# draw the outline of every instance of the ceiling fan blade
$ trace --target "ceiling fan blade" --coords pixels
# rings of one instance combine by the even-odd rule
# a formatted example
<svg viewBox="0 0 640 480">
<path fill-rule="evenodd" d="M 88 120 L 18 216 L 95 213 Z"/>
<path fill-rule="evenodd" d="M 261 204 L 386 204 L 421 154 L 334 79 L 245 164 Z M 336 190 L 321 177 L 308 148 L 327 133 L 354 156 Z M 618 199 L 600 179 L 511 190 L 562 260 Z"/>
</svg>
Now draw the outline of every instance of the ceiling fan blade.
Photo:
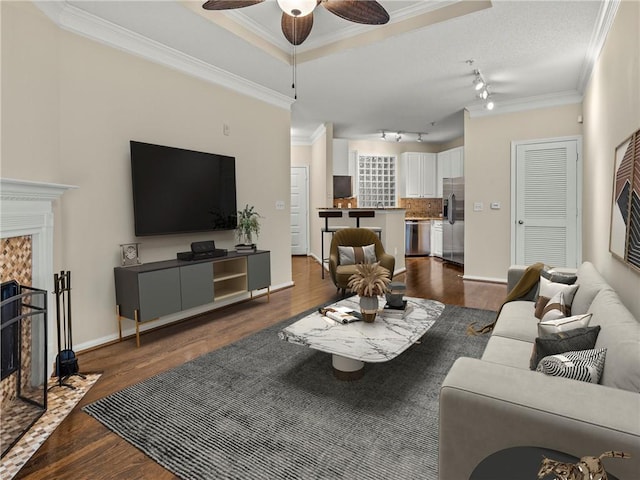
<svg viewBox="0 0 640 480">
<path fill-rule="evenodd" d="M 265 0 L 209 0 L 203 4 L 203 8 L 209 10 L 221 10 L 234 9 L 241 8 L 258 4 L 263 2 Z"/>
<path fill-rule="evenodd" d="M 287 40 L 293 45 L 301 45 L 310 33 L 313 25 L 313 13 L 309 13 L 308 15 L 300 17 L 294 17 L 284 13 L 282 15 L 281 23 L 282 31 Z"/>
<path fill-rule="evenodd" d="M 390 17 L 388 13 L 381 4 L 374 0 L 324 0 L 320 3 L 332 13 L 342 18 L 356 23 L 374 25 L 380 25 L 388 23 Z"/>
</svg>

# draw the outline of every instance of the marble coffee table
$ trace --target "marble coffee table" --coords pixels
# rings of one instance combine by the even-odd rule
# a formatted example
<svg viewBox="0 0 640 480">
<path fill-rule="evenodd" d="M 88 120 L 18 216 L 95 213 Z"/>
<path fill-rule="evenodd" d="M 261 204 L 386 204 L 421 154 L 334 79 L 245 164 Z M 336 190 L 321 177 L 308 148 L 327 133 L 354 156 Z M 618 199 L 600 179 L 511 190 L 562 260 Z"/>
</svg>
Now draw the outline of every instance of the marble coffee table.
<svg viewBox="0 0 640 480">
<path fill-rule="evenodd" d="M 406 297 L 408 312 L 404 317 L 379 312 L 373 324 L 360 321 L 347 324 L 342 324 L 323 316 L 317 311 L 297 321 L 279 332 L 280 339 L 331 354 L 334 372 L 338 378 L 348 380 L 361 378 L 364 371 L 364 363 L 386 362 L 396 357 L 418 341 L 431 327 L 439 317 L 444 309 L 444 304 L 433 300 L 410 297 Z M 333 305 L 348 307 L 359 312 L 359 297 L 355 296 L 339 301 Z M 380 307 L 384 306 L 384 300 L 380 300 Z"/>
</svg>

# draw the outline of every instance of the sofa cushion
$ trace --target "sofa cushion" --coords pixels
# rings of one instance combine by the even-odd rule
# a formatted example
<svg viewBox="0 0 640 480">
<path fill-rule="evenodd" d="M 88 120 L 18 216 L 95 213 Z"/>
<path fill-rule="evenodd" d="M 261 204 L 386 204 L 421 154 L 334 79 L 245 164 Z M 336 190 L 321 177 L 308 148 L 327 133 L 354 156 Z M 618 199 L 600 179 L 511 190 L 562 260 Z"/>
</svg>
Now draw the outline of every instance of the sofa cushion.
<svg viewBox="0 0 640 480">
<path fill-rule="evenodd" d="M 590 262 L 583 262 L 578 269 L 577 273 L 578 279 L 575 283 L 580 286 L 575 295 L 572 306 L 572 315 L 586 313 L 591 303 L 600 290 L 609 286 L 604 279 Z"/>
<path fill-rule="evenodd" d="M 484 352 L 482 356 L 482 360 L 512 367 L 523 369 L 529 369 L 529 359 L 532 349 L 532 344 L 528 342 L 492 335 L 488 342 Z"/>
<path fill-rule="evenodd" d="M 590 325 L 598 325 L 602 327 L 596 343 L 595 348 L 608 348 L 607 359 L 601 380 L 603 385 L 635 392 L 640 392 L 640 324 L 626 308 L 622 303 L 616 293 L 611 288 L 606 288 L 598 292 L 588 311 L 593 314 Z"/>
<path fill-rule="evenodd" d="M 496 335 L 532 343 L 538 335 L 537 328 L 538 321 L 533 314 L 533 303 L 529 301 L 513 301 L 507 303 L 503 306 L 499 317 L 492 334 L 494 336 Z"/>
<path fill-rule="evenodd" d="M 545 320 L 538 323 L 538 335 L 550 334 L 569 331 L 578 328 L 588 327 L 592 314 L 585 314 L 583 315 L 578 315 L 552 320 Z"/>
<path fill-rule="evenodd" d="M 560 272 L 555 269 L 546 266 L 541 270 L 540 275 L 550 281 L 555 283 L 574 284 L 577 280 L 577 275 L 573 273 L 564 273 Z"/>
<path fill-rule="evenodd" d="M 595 327 L 588 327 L 544 335 L 535 339 L 530 364 L 530 369 L 535 370 L 541 359 L 547 356 L 574 350 L 584 350 L 593 349 L 596 343 L 597 337 L 601 327 L 596 325 Z"/>
<path fill-rule="evenodd" d="M 339 263 L 342 265 L 350 265 L 364 263 L 375 263 L 377 260 L 375 250 L 375 245 L 371 243 L 371 245 L 350 247 L 352 246 L 338 246 L 339 258 Z"/>
<path fill-rule="evenodd" d="M 541 321 L 552 320 L 564 318 L 569 314 L 569 310 L 566 306 L 564 300 L 564 295 L 562 292 L 558 292 L 556 295 L 547 302 L 542 311 L 540 317 Z M 536 314 L 538 311 L 538 307 L 536 307 Z"/>
<path fill-rule="evenodd" d="M 548 375 L 555 376 L 593 383 L 599 383 L 600 378 L 604 367 L 607 348 L 586 350 L 572 351 L 545 357 L 540 361 L 536 370 Z"/>
<path fill-rule="evenodd" d="M 542 318 L 544 309 L 551 299 L 554 299 L 557 294 L 562 293 L 564 302 L 567 312 L 566 314 L 570 314 L 573 300 L 577 290 L 578 290 L 578 285 L 569 285 L 561 283 L 555 283 L 550 281 L 543 277 L 540 277 L 540 283 L 539 296 L 538 296 L 535 307 L 535 315 L 538 319 Z"/>
</svg>

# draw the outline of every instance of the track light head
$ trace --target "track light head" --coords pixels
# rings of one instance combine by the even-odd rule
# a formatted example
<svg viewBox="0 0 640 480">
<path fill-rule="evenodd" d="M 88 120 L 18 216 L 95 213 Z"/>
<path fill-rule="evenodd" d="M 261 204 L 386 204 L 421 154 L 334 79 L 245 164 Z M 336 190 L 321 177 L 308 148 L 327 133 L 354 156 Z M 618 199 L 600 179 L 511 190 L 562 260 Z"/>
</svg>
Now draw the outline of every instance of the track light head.
<svg viewBox="0 0 640 480">
<path fill-rule="evenodd" d="M 479 95 L 480 98 L 484 100 L 485 100 L 489 97 L 489 93 L 487 89 L 488 88 L 484 88 Z"/>
<path fill-rule="evenodd" d="M 493 110 L 495 106 L 494 102 L 491 100 L 489 100 L 486 104 L 486 106 L 485 106 L 487 110 Z"/>
<path fill-rule="evenodd" d="M 399 131 L 396 135 L 395 140 L 396 138 L 396 142 L 400 142 L 402 138 L 401 134 Z"/>
<path fill-rule="evenodd" d="M 419 133 L 418 136 L 417 140 L 418 142 L 422 142 L 423 141 L 422 137 L 422 133 Z"/>
</svg>

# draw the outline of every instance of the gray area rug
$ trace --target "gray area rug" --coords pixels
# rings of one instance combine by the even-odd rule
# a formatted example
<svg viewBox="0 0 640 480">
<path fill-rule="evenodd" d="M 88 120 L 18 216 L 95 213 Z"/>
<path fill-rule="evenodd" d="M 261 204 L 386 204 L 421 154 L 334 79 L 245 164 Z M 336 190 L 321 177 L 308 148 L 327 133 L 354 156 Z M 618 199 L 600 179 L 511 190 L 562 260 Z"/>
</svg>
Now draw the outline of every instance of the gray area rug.
<svg viewBox="0 0 640 480">
<path fill-rule="evenodd" d="M 366 365 L 364 378 L 354 382 L 341 382 L 333 377 L 330 355 L 279 340 L 277 332 L 304 314 L 258 333 L 90 404 L 83 410 L 182 479 L 330 479 L 437 478 L 438 432 L 438 399 L 440 385 L 455 359 L 462 356 L 480 357 L 489 336 L 467 337 L 465 331 L 471 321 L 483 325 L 494 320 L 495 312 L 447 305 L 442 315 L 423 340 L 390 362 Z"/>
</svg>

